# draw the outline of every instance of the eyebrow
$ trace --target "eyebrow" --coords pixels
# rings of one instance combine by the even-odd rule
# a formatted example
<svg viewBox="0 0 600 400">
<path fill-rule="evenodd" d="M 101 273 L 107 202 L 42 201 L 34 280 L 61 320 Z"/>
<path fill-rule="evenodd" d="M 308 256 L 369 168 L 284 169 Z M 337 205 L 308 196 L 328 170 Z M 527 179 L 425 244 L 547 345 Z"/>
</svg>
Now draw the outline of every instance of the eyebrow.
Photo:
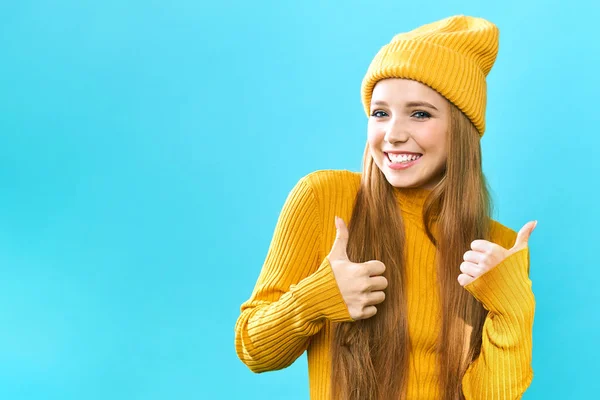
<svg viewBox="0 0 600 400">
<path fill-rule="evenodd" d="M 431 104 L 427 102 L 421 101 L 412 101 L 405 104 L 406 109 L 407 108 L 420 107 L 424 107 L 432 109 L 436 111 L 439 111 L 436 107 Z M 372 103 L 372 106 L 376 105 L 381 106 L 388 106 L 388 105 L 385 101 L 381 101 L 379 100 Z"/>
</svg>

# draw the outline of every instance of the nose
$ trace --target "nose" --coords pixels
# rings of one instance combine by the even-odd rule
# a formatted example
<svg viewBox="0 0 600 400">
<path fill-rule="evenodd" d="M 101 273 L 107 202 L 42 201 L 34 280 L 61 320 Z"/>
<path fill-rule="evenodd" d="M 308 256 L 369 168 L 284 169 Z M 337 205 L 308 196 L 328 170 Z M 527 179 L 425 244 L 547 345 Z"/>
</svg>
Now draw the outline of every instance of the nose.
<svg viewBox="0 0 600 400">
<path fill-rule="evenodd" d="M 392 119 L 387 126 L 385 131 L 384 140 L 390 143 L 404 142 L 408 141 L 410 135 L 405 126 L 397 119 Z"/>
</svg>

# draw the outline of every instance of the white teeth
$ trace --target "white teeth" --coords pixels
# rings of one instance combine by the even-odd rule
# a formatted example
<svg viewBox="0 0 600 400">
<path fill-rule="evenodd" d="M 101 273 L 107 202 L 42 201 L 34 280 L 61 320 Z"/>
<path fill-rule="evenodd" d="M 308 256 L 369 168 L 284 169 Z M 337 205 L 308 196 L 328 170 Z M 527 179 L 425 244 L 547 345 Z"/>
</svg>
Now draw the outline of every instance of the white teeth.
<svg viewBox="0 0 600 400">
<path fill-rule="evenodd" d="M 413 161 L 421 157 L 420 155 L 416 155 L 412 154 L 411 155 L 405 154 L 396 154 L 388 153 L 388 156 L 390 160 L 394 163 L 404 163 L 408 162 Z"/>
</svg>

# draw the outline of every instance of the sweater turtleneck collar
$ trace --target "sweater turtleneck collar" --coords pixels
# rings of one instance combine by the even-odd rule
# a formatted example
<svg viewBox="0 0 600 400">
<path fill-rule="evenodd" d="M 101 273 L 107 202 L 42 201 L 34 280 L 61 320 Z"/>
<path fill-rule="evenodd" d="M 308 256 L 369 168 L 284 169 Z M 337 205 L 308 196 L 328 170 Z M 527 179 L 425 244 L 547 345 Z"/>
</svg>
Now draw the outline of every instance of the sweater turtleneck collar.
<svg viewBox="0 0 600 400">
<path fill-rule="evenodd" d="M 424 205 L 427 198 L 432 191 L 432 190 L 421 188 L 400 188 L 394 187 L 394 193 L 397 201 L 402 211 L 418 216 L 422 215 Z"/>
</svg>

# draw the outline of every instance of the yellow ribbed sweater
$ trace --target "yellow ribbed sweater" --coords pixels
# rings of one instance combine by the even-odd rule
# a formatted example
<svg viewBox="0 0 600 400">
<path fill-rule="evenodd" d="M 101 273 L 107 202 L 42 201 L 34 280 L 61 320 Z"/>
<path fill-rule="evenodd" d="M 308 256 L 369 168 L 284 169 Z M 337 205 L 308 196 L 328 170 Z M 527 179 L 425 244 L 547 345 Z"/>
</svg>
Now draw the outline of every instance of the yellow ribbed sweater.
<svg viewBox="0 0 600 400">
<path fill-rule="evenodd" d="M 338 216 L 349 222 L 355 197 L 360 185 L 360 173 L 342 170 L 322 170 L 303 176 L 291 191 L 280 214 L 264 265 L 251 296 L 242 306 L 235 328 L 235 343 L 238 356 L 254 373 L 286 368 L 307 350 L 310 398 L 314 400 L 328 400 L 330 372 L 329 349 L 331 321 L 352 321 L 327 259 L 336 235 L 334 216 Z M 483 328 L 482 351 L 463 376 L 463 392 L 466 399 L 491 400 L 518 399 L 530 384 L 534 374 L 531 366 L 532 350 L 532 332 L 535 302 L 529 277 L 529 252 L 526 248 L 512 255 L 465 287 L 489 311 Z M 438 313 L 440 308 L 436 282 L 435 249 L 425 233 L 421 220 L 421 212 L 428 191 L 420 189 L 395 189 L 406 228 L 408 324 L 412 345 L 409 370 L 397 374 L 408 374 L 408 400 L 425 400 L 441 398 L 437 383 L 437 355 L 435 350 L 439 321 Z M 491 241 L 510 249 L 516 240 L 516 232 L 492 220 Z M 456 270 L 457 278 L 460 273 L 458 264 Z"/>
</svg>

